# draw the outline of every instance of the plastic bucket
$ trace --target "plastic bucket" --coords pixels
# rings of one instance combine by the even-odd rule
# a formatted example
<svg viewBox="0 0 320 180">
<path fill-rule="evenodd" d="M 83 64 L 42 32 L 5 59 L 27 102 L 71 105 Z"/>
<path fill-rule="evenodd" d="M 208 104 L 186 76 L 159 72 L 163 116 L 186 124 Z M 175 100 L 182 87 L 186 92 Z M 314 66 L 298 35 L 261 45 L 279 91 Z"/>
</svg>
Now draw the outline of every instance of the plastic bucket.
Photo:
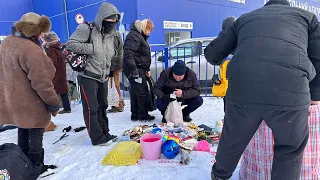
<svg viewBox="0 0 320 180">
<path fill-rule="evenodd" d="M 155 160 L 160 159 L 161 154 L 162 136 L 158 134 L 146 134 L 140 138 L 141 147 L 142 147 L 143 158 L 144 158 L 147 160 Z"/>
</svg>

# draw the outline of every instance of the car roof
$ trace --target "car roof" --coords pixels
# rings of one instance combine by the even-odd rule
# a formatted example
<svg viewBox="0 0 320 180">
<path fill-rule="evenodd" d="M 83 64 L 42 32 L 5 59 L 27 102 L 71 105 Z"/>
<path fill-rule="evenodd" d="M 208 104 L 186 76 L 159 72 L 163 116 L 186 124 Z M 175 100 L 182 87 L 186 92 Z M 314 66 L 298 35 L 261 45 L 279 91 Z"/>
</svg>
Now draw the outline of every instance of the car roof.
<svg viewBox="0 0 320 180">
<path fill-rule="evenodd" d="M 178 41 L 175 43 L 169 46 L 172 47 L 185 43 L 191 42 L 204 41 L 211 41 L 217 37 L 202 37 L 200 38 L 194 38 L 186 39 Z"/>
</svg>

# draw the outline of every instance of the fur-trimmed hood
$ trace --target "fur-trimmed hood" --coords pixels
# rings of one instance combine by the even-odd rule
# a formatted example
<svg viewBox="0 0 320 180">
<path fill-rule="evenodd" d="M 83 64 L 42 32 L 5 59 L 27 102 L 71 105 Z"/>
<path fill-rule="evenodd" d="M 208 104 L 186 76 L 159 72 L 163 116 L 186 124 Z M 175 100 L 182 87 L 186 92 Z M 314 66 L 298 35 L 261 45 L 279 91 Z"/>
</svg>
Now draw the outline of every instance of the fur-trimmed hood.
<svg viewBox="0 0 320 180">
<path fill-rule="evenodd" d="M 18 31 L 22 33 L 27 37 L 29 37 L 38 36 L 41 32 L 46 33 L 50 32 L 51 27 L 51 23 L 48 17 L 43 15 L 42 15 L 39 20 L 38 23 L 33 22 L 24 20 L 21 20 L 15 23 L 14 25 L 17 30 Z"/>
</svg>

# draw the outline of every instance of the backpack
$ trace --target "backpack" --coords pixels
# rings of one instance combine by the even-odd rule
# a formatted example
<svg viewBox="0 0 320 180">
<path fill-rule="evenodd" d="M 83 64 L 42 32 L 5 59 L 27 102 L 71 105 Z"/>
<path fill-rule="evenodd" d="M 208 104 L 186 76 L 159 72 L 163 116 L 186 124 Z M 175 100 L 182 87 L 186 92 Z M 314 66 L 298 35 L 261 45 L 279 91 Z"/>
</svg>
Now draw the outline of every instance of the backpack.
<svg viewBox="0 0 320 180">
<path fill-rule="evenodd" d="M 61 48 L 62 52 L 65 56 L 66 60 L 73 70 L 79 72 L 84 71 L 87 63 L 87 55 L 85 54 L 78 54 L 68 50 L 66 47 L 65 43 Z M 90 31 L 88 41 L 87 39 L 86 43 L 90 43 L 91 39 L 91 37 L 92 31 L 95 25 L 93 23 L 89 22 L 85 22 L 89 27 Z"/>
<path fill-rule="evenodd" d="M 226 60 L 220 65 L 220 69 L 219 74 L 215 74 L 213 77 L 213 81 L 214 83 L 212 89 L 213 96 L 218 97 L 225 97 L 228 87 L 228 81 L 226 75 L 227 68 L 229 61 L 230 60 Z"/>
<path fill-rule="evenodd" d="M 0 145 L 0 179 L 3 180 L 35 180 L 39 177 L 41 169 L 38 169 L 34 168 L 33 164 L 17 145 L 12 143 L 7 143 Z"/>
</svg>

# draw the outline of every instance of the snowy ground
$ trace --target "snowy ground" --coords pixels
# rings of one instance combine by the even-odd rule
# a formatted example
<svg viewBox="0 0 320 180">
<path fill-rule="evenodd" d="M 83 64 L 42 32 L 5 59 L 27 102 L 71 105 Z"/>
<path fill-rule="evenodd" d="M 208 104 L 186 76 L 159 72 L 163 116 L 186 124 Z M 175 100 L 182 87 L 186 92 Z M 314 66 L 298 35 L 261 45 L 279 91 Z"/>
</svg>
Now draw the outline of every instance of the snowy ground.
<svg viewBox="0 0 320 180">
<path fill-rule="evenodd" d="M 188 166 L 177 165 L 173 167 L 156 165 L 151 162 L 141 162 L 141 165 L 137 165 L 125 167 L 102 166 L 101 161 L 106 154 L 115 144 L 115 143 L 105 147 L 96 147 L 92 146 L 86 131 L 82 131 L 77 133 L 73 132 L 68 132 L 69 136 L 58 143 L 54 145 L 52 144 L 63 134 L 62 129 L 68 126 L 75 128 L 84 125 L 81 105 L 75 105 L 72 110 L 71 114 L 58 115 L 53 120 L 59 128 L 52 132 L 45 133 L 44 137 L 45 163 L 50 164 L 56 164 L 59 168 L 48 173 L 54 172 L 56 173 L 45 178 L 38 178 L 44 180 L 48 179 L 57 180 L 79 179 L 88 180 L 94 179 L 99 180 L 166 180 L 174 179 L 193 180 L 206 180 L 211 179 L 210 175 L 213 156 L 208 153 L 198 152 L 193 154 L 194 159 L 192 165 Z M 205 124 L 214 127 L 215 121 L 223 118 L 223 103 L 221 99 L 206 97 L 203 106 L 191 115 L 196 125 Z M 151 123 L 137 122 L 131 122 L 130 117 L 130 102 L 126 101 L 125 111 L 121 113 L 108 114 L 110 129 L 111 133 L 119 136 L 126 130 L 141 124 L 151 124 L 155 123 L 159 124 L 161 120 L 161 115 L 158 110 L 150 113 L 156 117 L 156 121 Z M 16 143 L 17 139 L 17 130 L 10 130 L 0 134 L 0 144 L 11 142 Z M 234 180 L 238 180 L 238 169 L 232 178 Z"/>
</svg>

